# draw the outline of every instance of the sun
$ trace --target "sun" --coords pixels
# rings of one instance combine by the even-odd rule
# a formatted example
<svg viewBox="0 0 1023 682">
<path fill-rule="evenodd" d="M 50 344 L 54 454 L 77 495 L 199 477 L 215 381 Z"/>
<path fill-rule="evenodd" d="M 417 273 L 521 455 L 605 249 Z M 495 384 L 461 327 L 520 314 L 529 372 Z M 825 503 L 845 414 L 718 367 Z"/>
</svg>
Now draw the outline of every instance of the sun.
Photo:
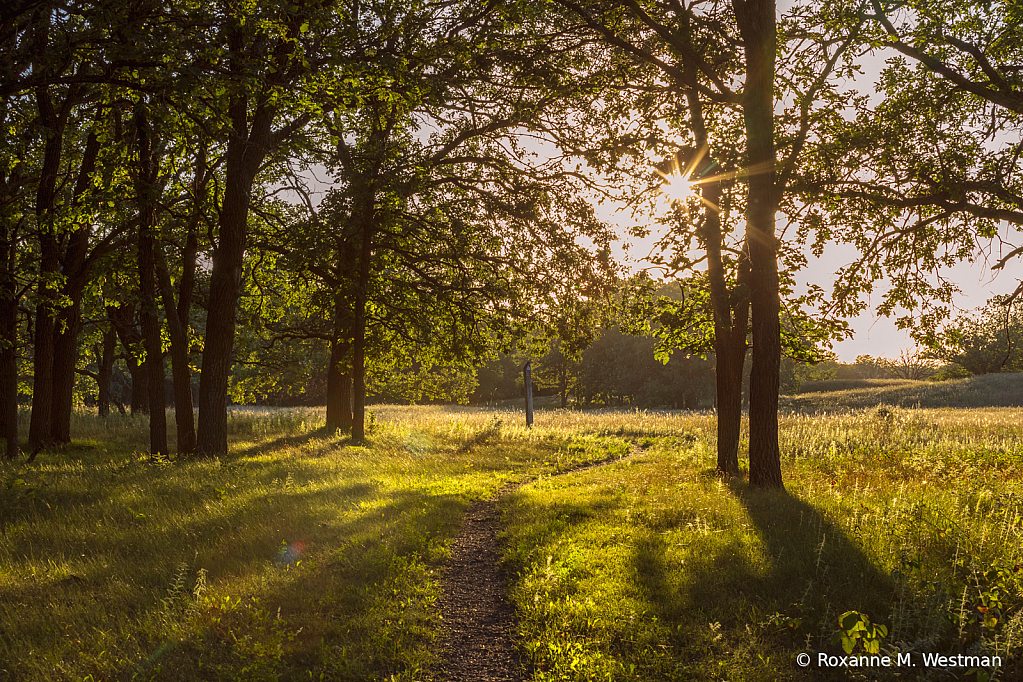
<svg viewBox="0 0 1023 682">
<path fill-rule="evenodd" d="M 665 183 L 661 185 L 660 190 L 672 203 L 685 203 L 690 197 L 694 196 L 693 183 L 675 174 L 670 175 L 664 175 Z"/>
</svg>

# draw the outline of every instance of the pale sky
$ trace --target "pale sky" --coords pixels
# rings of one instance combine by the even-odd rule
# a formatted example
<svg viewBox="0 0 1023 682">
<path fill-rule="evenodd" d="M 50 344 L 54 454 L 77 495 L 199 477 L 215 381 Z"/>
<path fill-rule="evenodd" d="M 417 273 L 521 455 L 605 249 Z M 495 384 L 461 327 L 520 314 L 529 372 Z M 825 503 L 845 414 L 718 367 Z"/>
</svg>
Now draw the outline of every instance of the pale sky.
<svg viewBox="0 0 1023 682">
<path fill-rule="evenodd" d="M 975 263 L 962 263 L 952 268 L 940 270 L 941 276 L 956 284 L 963 292 L 953 300 L 953 305 L 964 312 L 983 306 L 993 295 L 1012 293 L 1016 288 L 1022 275 L 1019 260 L 1009 264 L 1003 271 L 992 271 L 990 267 L 1001 255 L 996 251 L 989 254 L 987 261 L 979 255 Z M 858 355 L 884 356 L 895 359 L 903 349 L 912 349 L 915 345 L 907 331 L 897 329 L 894 318 L 878 317 L 871 308 L 849 322 L 855 336 L 834 346 L 840 361 L 852 363 Z M 629 228 L 634 222 L 627 212 L 616 212 L 617 207 L 606 203 L 595 207 L 598 216 L 613 225 L 618 225 L 617 231 L 622 240 L 614 247 L 615 254 L 632 274 L 648 265 L 644 260 L 656 240 L 655 235 L 642 239 L 629 235 Z M 837 269 L 854 261 L 858 252 L 853 246 L 846 244 L 830 244 L 819 259 L 809 255 L 807 267 L 796 277 L 799 284 L 817 284 L 829 292 Z M 876 305 L 888 287 L 884 282 L 879 282 L 869 302 Z M 1001 234 L 1008 243 L 1020 242 L 1018 231 L 1006 227 Z"/>
</svg>

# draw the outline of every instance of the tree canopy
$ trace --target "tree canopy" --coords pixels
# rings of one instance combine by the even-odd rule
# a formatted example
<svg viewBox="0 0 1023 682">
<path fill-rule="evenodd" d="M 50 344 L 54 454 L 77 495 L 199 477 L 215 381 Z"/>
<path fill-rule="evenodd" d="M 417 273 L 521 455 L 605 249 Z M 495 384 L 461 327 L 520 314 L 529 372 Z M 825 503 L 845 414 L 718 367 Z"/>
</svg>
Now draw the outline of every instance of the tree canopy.
<svg viewBox="0 0 1023 682">
<path fill-rule="evenodd" d="M 522 344 L 535 356 L 538 383 L 586 402 L 632 401 L 642 390 L 604 390 L 594 354 L 647 353 L 650 339 L 628 340 L 620 330 L 657 334 L 662 360 L 676 353 L 713 358 L 720 472 L 737 473 L 744 382 L 748 373 L 751 482 L 780 487 L 777 411 L 784 354 L 805 363 L 822 360 L 881 280 L 889 281 L 878 307 L 972 373 L 991 364 L 972 359 L 995 323 L 995 311 L 944 328 L 956 286 L 942 278 L 941 267 L 968 260 L 1023 225 L 1019 7 L 1015 4 L 929 2 L 799 3 L 779 14 L 773 0 L 474 2 L 336 1 L 76 3 L 43 0 L 6 7 L 0 15 L 0 247 L 0 418 L 9 458 L 18 456 L 17 405 L 30 401 L 29 451 L 70 442 L 71 415 L 85 384 L 104 414 L 113 402 L 151 413 L 151 452 L 219 455 L 227 450 L 228 401 L 323 399 L 330 427 L 364 438 L 368 394 L 409 400 L 471 397 L 477 368 Z M 653 280 L 627 282 L 611 255 L 615 229 L 595 217 L 594 202 L 613 201 L 636 218 L 635 236 L 658 234 L 645 266 L 679 294 L 640 305 Z M 838 269 L 833 291 L 800 280 L 807 259 L 837 240 L 856 246 L 858 256 Z M 689 407 L 702 401 L 670 386 L 708 378 L 673 359 L 661 375 L 644 364 L 633 370 L 670 403 Z M 849 85 L 868 53 L 889 59 L 871 97 Z M 1010 243 L 991 260 L 997 270 L 1014 263 L 1022 248 Z M 328 179 L 321 198 L 308 191 L 313 173 Z M 163 417 L 168 400 L 177 410 L 173 438 Z M 1016 368 L 1011 343 L 1001 367 Z"/>
</svg>

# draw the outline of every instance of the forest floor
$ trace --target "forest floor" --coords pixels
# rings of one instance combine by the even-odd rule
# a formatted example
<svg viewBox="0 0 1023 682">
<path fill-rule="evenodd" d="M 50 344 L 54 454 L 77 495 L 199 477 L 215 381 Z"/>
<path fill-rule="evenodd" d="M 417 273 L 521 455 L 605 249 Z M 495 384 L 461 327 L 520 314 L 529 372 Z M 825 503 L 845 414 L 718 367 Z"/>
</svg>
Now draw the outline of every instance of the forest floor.
<svg viewBox="0 0 1023 682">
<path fill-rule="evenodd" d="M 77 415 L 72 446 L 0 469 L 0 680 L 454 680 L 467 669 L 450 654 L 473 654 L 460 630 L 493 647 L 475 660 L 507 664 L 488 679 L 557 680 L 634 680 L 1023 679 L 1023 410 L 869 408 L 834 415 L 788 414 L 780 422 L 786 493 L 750 490 L 741 479 L 725 482 L 713 474 L 714 419 L 711 415 L 634 411 L 540 411 L 533 429 L 521 426 L 522 412 L 465 408 L 380 406 L 366 447 L 320 431 L 322 410 L 240 411 L 230 416 L 231 454 L 218 460 L 152 460 L 144 454 L 146 421 Z M 845 647 L 914 663 L 861 669 L 838 663 Z M 926 665 L 925 655 L 970 656 L 950 666 Z M 471 623 L 472 608 L 493 626 L 493 639 Z M 486 600 L 474 604 L 455 584 Z"/>
</svg>

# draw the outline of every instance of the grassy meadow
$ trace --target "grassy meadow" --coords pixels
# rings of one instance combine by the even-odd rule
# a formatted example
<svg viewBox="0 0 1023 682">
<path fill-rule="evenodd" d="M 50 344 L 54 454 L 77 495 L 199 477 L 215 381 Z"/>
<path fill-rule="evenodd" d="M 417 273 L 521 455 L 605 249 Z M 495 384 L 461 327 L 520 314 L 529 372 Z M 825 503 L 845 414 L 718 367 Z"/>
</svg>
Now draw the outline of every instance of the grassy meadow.
<svg viewBox="0 0 1023 682">
<path fill-rule="evenodd" d="M 323 410 L 239 410 L 230 416 L 231 455 L 219 460 L 151 461 L 144 419 L 77 415 L 72 447 L 41 454 L 31 467 L 5 465 L 0 474 L 0 680 L 431 680 L 441 569 L 466 507 L 511 482 L 526 482 L 502 499 L 511 598 L 519 613 L 519 644 L 528 665 L 526 680 L 597 680 L 1023 679 L 1023 408 L 913 409 L 886 406 L 844 409 L 832 414 L 789 412 L 780 419 L 786 493 L 762 492 L 714 476 L 714 418 L 701 413 L 543 410 L 526 430 L 521 411 L 470 408 L 377 406 L 375 425 L 365 448 L 321 431 Z M 816 668 L 817 651 L 843 656 L 839 619 L 848 612 L 846 638 L 859 652 L 922 653 L 1002 656 L 1002 668 Z M 606 466 L 574 471 L 580 464 L 610 459 Z M 804 651 L 815 657 L 806 669 L 795 662 Z"/>
</svg>

